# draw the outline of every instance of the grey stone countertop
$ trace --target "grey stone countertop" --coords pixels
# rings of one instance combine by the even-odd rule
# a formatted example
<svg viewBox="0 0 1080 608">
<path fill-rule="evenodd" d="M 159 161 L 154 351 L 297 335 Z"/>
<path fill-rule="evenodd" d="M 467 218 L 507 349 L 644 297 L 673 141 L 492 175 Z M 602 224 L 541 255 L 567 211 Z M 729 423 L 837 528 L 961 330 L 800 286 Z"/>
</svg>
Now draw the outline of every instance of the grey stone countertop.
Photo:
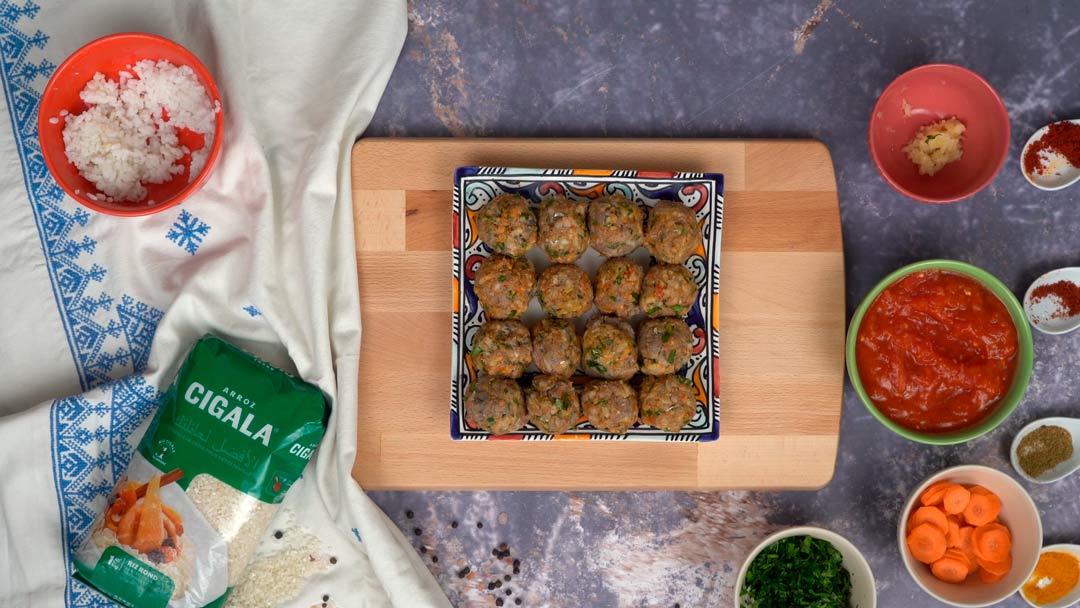
<svg viewBox="0 0 1080 608">
<path fill-rule="evenodd" d="M 1080 4 L 1062 2 L 945 0 L 920 2 L 833 0 L 736 1 L 417 0 L 410 5 L 408 40 L 367 136 L 816 137 L 831 149 L 838 179 L 846 262 L 848 315 L 879 278 L 905 263 L 936 257 L 957 258 L 988 269 L 1021 295 L 1033 278 L 1054 267 L 1080 264 L 1080 188 L 1050 193 L 1031 188 L 1022 177 L 1017 155 L 1035 128 L 1058 119 L 1080 116 Z M 521 606 L 730 606 L 737 572 L 746 553 L 770 532 L 794 525 L 816 524 L 846 535 L 866 554 L 876 575 L 880 607 L 936 606 L 903 569 L 896 545 L 896 521 L 906 495 L 924 478 L 947 466 L 977 462 L 1011 473 L 1006 451 L 1016 431 L 1031 420 L 1048 415 L 1080 415 L 1080 335 L 1053 337 L 1036 333 L 1033 381 L 1020 407 L 1001 427 L 980 439 L 954 447 L 930 447 L 906 441 L 875 422 L 846 385 L 838 461 L 832 483 L 818 492 L 570 492 L 376 492 L 373 497 L 415 544 L 454 605 Z M 915 203 L 892 190 L 875 171 L 866 146 L 867 123 L 877 96 L 894 77 L 912 67 L 931 62 L 954 62 L 975 70 L 995 86 L 1007 104 L 1012 126 L 1011 155 L 996 181 L 972 199 L 943 206 Z M 1025 485 L 1041 509 L 1047 543 L 1080 541 L 1080 474 L 1050 486 Z M 1001 605 L 1027 605 L 1016 595 Z"/>
</svg>

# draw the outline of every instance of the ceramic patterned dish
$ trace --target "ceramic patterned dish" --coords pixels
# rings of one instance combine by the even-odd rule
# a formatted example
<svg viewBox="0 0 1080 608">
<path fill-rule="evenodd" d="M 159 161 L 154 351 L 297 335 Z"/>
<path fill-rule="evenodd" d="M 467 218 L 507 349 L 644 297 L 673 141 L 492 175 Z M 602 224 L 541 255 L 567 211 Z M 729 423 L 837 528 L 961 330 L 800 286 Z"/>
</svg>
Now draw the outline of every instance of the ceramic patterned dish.
<svg viewBox="0 0 1080 608">
<path fill-rule="evenodd" d="M 690 442 L 716 440 L 719 435 L 718 364 L 719 342 L 719 269 L 723 203 L 723 177 L 719 174 L 655 172 L 465 167 L 456 170 L 453 194 L 453 241 L 452 282 L 453 300 L 451 406 L 451 437 L 456 440 L 545 440 L 556 439 Z M 703 231 L 703 244 L 686 263 L 699 286 L 698 298 L 686 318 L 693 337 L 693 354 L 679 374 L 693 382 L 697 396 L 697 413 L 677 434 L 638 424 L 623 435 L 597 430 L 584 420 L 564 435 L 547 435 L 530 424 L 517 432 L 496 437 L 467 425 L 464 409 L 464 395 L 469 383 L 477 377 L 470 353 L 473 338 L 486 318 L 473 290 L 473 278 L 481 262 L 492 252 L 480 242 L 475 228 L 476 214 L 489 200 L 506 193 L 518 194 L 528 199 L 535 210 L 541 200 L 562 195 L 574 200 L 588 201 L 607 194 L 621 193 L 633 201 L 651 208 L 659 200 L 677 200 L 693 208 Z M 592 276 L 605 258 L 590 248 L 577 263 Z M 535 298 L 521 321 L 529 327 L 544 316 Z M 544 253 L 535 247 L 526 256 L 540 272 L 550 264 Z M 642 247 L 627 256 L 646 267 L 651 257 Z M 588 380 L 579 368 L 571 380 L 579 387 Z M 579 335 L 586 320 L 596 313 L 595 307 L 577 321 Z M 526 387 L 536 370 L 531 366 L 521 381 Z M 637 327 L 640 315 L 632 321 Z"/>
</svg>

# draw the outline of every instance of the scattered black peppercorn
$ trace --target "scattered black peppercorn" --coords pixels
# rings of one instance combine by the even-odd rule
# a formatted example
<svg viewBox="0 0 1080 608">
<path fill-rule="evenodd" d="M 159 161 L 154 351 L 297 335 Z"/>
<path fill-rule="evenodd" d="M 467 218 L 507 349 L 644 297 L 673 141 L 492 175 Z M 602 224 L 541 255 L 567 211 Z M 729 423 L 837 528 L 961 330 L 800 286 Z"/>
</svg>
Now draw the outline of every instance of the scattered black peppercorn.
<svg viewBox="0 0 1080 608">
<path fill-rule="evenodd" d="M 495 586 L 496 588 L 500 588 L 503 584 L 503 581 L 499 580 L 496 580 L 495 582 Z"/>
<path fill-rule="evenodd" d="M 498 547 L 500 551 L 505 551 L 509 548 L 508 547 L 507 543 L 503 542 L 504 543 L 500 543 Z"/>
<path fill-rule="evenodd" d="M 483 527 L 483 523 L 482 521 L 478 521 L 476 525 L 477 528 L 482 529 Z"/>
<path fill-rule="evenodd" d="M 337 563 L 337 558 L 332 556 L 329 561 L 332 565 Z"/>
<path fill-rule="evenodd" d="M 420 548 L 420 552 L 423 554 L 426 554 L 427 552 L 427 547 L 422 545 Z"/>
<path fill-rule="evenodd" d="M 488 591 L 489 590 L 493 590 L 495 587 L 495 586 L 494 582 L 489 582 L 487 586 Z"/>
<path fill-rule="evenodd" d="M 457 576 L 460 578 L 464 578 L 469 574 L 470 570 L 470 566 L 465 566 L 465 567 L 458 571 Z"/>
<path fill-rule="evenodd" d="M 516 598 L 515 601 L 515 605 L 521 605 L 522 603 L 522 602 L 521 598 Z"/>
<path fill-rule="evenodd" d="M 437 555 L 432 555 L 432 557 L 431 559 L 433 563 L 438 563 L 439 559 Z"/>
<path fill-rule="evenodd" d="M 519 568 L 520 566 L 520 559 L 514 559 L 512 564 L 515 569 Z"/>
<path fill-rule="evenodd" d="M 511 576 L 508 574 L 503 576 L 504 580 L 504 581 L 508 582 L 511 580 Z"/>
<path fill-rule="evenodd" d="M 420 536 L 422 533 L 422 529 L 418 527 L 413 529 L 413 531 L 416 536 Z"/>
<path fill-rule="evenodd" d="M 451 523 L 451 527 L 455 529 L 458 527 L 458 522 L 456 521 L 452 521 Z"/>
<path fill-rule="evenodd" d="M 508 596 L 512 595 L 512 589 L 509 589 L 509 588 L 505 590 L 505 594 Z"/>
<path fill-rule="evenodd" d="M 331 597 L 327 594 L 324 594 L 322 598 L 323 603 L 324 602 L 328 602 L 330 598 Z"/>
<path fill-rule="evenodd" d="M 407 510 L 405 513 L 407 519 L 413 519 L 415 513 L 411 510 Z"/>
<path fill-rule="evenodd" d="M 497 557 L 501 554 L 500 553 L 498 549 L 493 549 L 492 551 L 492 555 Z"/>
<path fill-rule="evenodd" d="M 500 607 L 504 605 L 504 603 L 503 599 L 499 598 L 497 598 L 495 604 Z"/>
<path fill-rule="evenodd" d="M 517 575 L 520 574 L 520 569 L 518 568 L 514 568 L 513 570 L 513 574 Z"/>
<path fill-rule="evenodd" d="M 281 539 L 283 536 L 283 532 L 279 530 L 277 531 L 275 531 L 274 535 L 275 539 Z"/>
</svg>

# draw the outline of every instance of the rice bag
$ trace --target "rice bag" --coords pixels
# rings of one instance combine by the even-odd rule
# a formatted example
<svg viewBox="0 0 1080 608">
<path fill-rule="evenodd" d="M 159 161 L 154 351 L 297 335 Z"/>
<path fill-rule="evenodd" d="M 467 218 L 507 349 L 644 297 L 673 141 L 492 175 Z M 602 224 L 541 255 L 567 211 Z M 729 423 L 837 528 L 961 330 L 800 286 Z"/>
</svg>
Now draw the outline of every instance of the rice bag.
<svg viewBox="0 0 1080 608">
<path fill-rule="evenodd" d="M 124 475 L 119 480 L 74 556 L 76 575 L 121 604 L 141 608 L 197 608 L 221 605 L 242 575 L 277 508 L 314 453 L 325 432 L 330 407 L 320 390 L 254 357 L 217 337 L 207 335 L 196 343 L 164 396 Z"/>
</svg>

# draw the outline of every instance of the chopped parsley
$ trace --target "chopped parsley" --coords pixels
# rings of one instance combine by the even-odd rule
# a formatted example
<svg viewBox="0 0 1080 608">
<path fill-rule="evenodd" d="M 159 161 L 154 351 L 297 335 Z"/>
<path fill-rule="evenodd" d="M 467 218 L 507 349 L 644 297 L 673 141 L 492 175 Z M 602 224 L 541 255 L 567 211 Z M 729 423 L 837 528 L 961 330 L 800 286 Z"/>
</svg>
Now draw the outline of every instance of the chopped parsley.
<svg viewBox="0 0 1080 608">
<path fill-rule="evenodd" d="M 650 315 L 654 315 L 655 314 L 661 310 L 661 307 L 657 306 L 656 306 L 649 308 L 646 312 L 646 314 Z"/>
<path fill-rule="evenodd" d="M 674 313 L 679 314 L 682 312 L 683 306 L 681 305 L 672 305 L 670 308 Z"/>
<path fill-rule="evenodd" d="M 498 282 L 505 282 L 507 278 L 508 277 L 504 274 L 500 274 L 497 278 Z"/>
<path fill-rule="evenodd" d="M 602 374 L 607 374 L 607 368 L 603 365 L 593 359 L 589 359 L 586 363 L 586 365 L 595 369 Z"/>
<path fill-rule="evenodd" d="M 670 327 L 669 328 L 665 328 L 662 334 L 661 339 L 663 343 L 667 343 L 670 339 L 674 333 Z"/>
<path fill-rule="evenodd" d="M 757 608 L 847 608 L 850 604 L 852 587 L 850 574 L 842 565 L 843 557 L 837 549 L 826 541 L 808 536 L 796 536 L 781 539 L 764 549 L 752 562 L 747 572 L 741 595 L 748 604 Z"/>
<path fill-rule="evenodd" d="M 560 398 L 554 398 L 553 406 L 557 408 L 564 411 L 568 408 L 568 404 L 564 400 Z"/>
<path fill-rule="evenodd" d="M 668 352 L 667 360 L 669 364 L 673 364 L 676 356 L 676 351 L 673 350 Z"/>
<path fill-rule="evenodd" d="M 935 135 L 930 135 L 925 138 L 925 143 L 928 143 L 940 135 L 938 134 L 933 134 Z"/>
<path fill-rule="evenodd" d="M 495 418 L 493 417 L 489 417 L 487 418 L 487 422 L 489 425 L 493 425 L 495 422 Z"/>
</svg>

